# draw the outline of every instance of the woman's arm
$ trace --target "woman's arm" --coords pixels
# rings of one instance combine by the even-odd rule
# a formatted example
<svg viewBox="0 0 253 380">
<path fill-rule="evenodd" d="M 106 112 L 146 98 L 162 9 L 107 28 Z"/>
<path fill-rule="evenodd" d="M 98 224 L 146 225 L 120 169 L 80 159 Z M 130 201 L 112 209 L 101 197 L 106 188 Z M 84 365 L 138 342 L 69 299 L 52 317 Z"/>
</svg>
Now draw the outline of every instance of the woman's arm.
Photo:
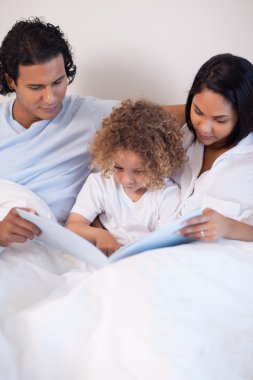
<svg viewBox="0 0 253 380">
<path fill-rule="evenodd" d="M 224 238 L 236 240 L 249 241 L 253 241 L 253 226 L 230 218 L 226 217 L 211 209 L 205 209 L 201 215 L 197 217 L 193 218 L 186 222 L 186 226 L 180 230 L 180 234 L 186 237 L 196 238 L 199 240 L 206 240 L 204 241 L 216 240 L 220 238 Z"/>
<path fill-rule="evenodd" d="M 179 122 L 181 127 L 182 126 L 185 124 L 185 104 L 181 104 L 179 105 L 169 105 L 163 106 L 164 109 L 174 115 Z"/>
<path fill-rule="evenodd" d="M 91 222 L 79 214 L 75 213 L 71 213 L 65 224 L 65 227 L 71 230 L 80 236 L 88 240 L 102 251 L 108 256 L 109 256 L 120 247 L 119 243 L 116 240 L 108 231 L 102 228 L 98 228 L 90 226 Z"/>
<path fill-rule="evenodd" d="M 231 219 L 228 221 L 229 225 L 229 231 L 227 238 L 230 239 L 246 241 L 253 241 L 253 226 L 248 224 Z"/>
</svg>

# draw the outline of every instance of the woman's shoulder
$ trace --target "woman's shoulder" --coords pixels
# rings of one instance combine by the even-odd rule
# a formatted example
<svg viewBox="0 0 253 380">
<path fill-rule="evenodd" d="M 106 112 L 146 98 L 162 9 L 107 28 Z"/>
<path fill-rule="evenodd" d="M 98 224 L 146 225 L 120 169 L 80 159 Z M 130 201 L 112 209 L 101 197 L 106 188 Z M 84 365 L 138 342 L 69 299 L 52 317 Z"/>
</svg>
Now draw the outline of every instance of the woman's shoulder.
<svg viewBox="0 0 253 380">
<path fill-rule="evenodd" d="M 245 154 L 252 153 L 253 155 L 253 132 L 251 132 L 243 139 L 233 148 L 232 147 L 231 152 L 237 153 L 240 154 Z"/>
<path fill-rule="evenodd" d="M 176 105 L 167 105 L 163 106 L 164 110 L 165 110 L 173 115 L 178 121 L 180 126 L 183 126 L 185 122 L 185 104 L 178 104 Z"/>
</svg>

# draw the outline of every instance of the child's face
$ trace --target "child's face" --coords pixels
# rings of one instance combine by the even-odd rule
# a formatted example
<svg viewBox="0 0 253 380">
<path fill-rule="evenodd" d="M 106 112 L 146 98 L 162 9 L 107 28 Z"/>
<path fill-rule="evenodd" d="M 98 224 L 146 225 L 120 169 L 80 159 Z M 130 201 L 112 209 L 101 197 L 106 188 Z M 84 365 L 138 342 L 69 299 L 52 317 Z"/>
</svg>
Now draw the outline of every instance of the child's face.
<svg viewBox="0 0 253 380">
<path fill-rule="evenodd" d="M 135 193 L 141 195 L 146 191 L 145 186 L 145 181 L 142 161 L 139 156 L 135 153 L 131 151 L 126 150 L 118 151 L 116 158 L 114 168 L 114 178 L 117 183 L 123 186 L 124 189 L 128 195 Z"/>
</svg>

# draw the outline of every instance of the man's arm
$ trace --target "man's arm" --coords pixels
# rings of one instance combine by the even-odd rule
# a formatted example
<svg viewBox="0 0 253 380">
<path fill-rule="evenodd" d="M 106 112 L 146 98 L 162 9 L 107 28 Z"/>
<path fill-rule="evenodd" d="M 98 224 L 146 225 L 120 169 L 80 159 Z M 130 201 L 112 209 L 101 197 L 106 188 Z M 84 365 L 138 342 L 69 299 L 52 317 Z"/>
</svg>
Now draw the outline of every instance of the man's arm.
<svg viewBox="0 0 253 380">
<path fill-rule="evenodd" d="M 182 126 L 185 124 L 185 104 L 180 104 L 178 105 L 169 105 L 163 106 L 164 109 L 174 115 L 179 122 L 181 127 Z"/>
</svg>

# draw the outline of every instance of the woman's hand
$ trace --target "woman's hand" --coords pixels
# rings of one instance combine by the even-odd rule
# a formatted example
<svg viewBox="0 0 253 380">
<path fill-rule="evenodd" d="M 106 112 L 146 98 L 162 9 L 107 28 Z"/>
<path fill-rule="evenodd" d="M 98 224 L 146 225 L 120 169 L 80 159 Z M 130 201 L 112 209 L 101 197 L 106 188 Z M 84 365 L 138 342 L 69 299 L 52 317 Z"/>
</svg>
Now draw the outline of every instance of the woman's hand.
<svg viewBox="0 0 253 380">
<path fill-rule="evenodd" d="M 188 220 L 183 228 L 179 231 L 181 235 L 187 237 L 205 241 L 216 240 L 220 238 L 231 238 L 230 235 L 231 235 L 230 226 L 232 219 L 226 217 L 211 209 L 206 208 L 201 215 Z"/>
<path fill-rule="evenodd" d="M 107 230 L 101 229 L 95 229 L 97 230 L 96 232 L 95 243 L 96 247 L 103 251 L 105 255 L 109 257 L 110 255 L 118 249 L 120 248 L 120 245 L 116 240 Z"/>
<path fill-rule="evenodd" d="M 39 228 L 32 223 L 20 217 L 17 212 L 16 208 L 12 208 L 6 216 L 0 223 L 0 245 L 6 247 L 13 243 L 23 243 L 34 238 L 34 236 L 39 236 L 40 232 Z M 34 212 L 33 210 L 25 208 L 21 208 L 27 211 Z"/>
</svg>

